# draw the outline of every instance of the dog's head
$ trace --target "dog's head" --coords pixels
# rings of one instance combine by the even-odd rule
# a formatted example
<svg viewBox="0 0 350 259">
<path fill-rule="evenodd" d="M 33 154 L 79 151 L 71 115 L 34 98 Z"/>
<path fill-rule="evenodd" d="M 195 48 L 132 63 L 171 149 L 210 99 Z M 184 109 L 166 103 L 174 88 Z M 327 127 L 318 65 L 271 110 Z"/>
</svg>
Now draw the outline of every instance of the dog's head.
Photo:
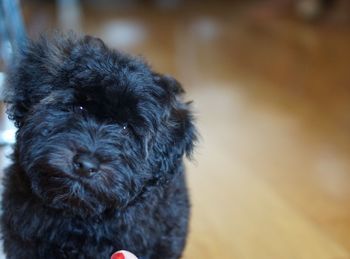
<svg viewBox="0 0 350 259">
<path fill-rule="evenodd" d="M 164 184 L 170 180 L 184 154 L 190 155 L 196 138 L 192 117 L 188 104 L 180 100 L 183 91 L 179 83 L 173 78 L 154 73 L 142 60 L 108 49 L 101 40 L 92 37 L 76 38 L 71 36 L 63 38 L 43 39 L 28 44 L 14 68 L 9 72 L 7 101 L 9 115 L 18 127 L 17 138 L 17 153 L 20 163 L 30 180 L 33 192 L 51 207 L 89 214 L 99 213 L 109 208 L 123 208 L 133 201 L 149 184 Z"/>
</svg>

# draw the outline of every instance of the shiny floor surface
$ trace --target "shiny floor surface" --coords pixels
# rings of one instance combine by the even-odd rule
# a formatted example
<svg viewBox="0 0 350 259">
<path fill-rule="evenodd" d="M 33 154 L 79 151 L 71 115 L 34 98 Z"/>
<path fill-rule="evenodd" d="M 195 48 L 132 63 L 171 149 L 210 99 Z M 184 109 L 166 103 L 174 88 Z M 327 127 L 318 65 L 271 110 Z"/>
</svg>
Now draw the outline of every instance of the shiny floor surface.
<svg viewBox="0 0 350 259">
<path fill-rule="evenodd" d="M 111 46 L 144 56 L 156 70 L 174 75 L 182 82 L 189 100 L 194 100 L 194 108 L 201 137 L 195 155 L 195 160 L 187 163 L 187 174 L 192 200 L 192 215 L 190 233 L 184 258 L 281 259 L 350 259 L 350 40 L 349 25 L 336 21 L 309 23 L 290 17 L 267 12 L 260 5 L 212 4 L 194 4 L 174 9 L 170 6 L 157 7 L 150 5 L 143 7 L 123 6 L 85 7 L 81 10 L 82 20 L 78 25 L 84 32 L 100 36 Z M 55 27 L 58 18 L 53 7 L 28 2 L 23 9 L 28 30 L 33 35 L 47 27 Z"/>
</svg>

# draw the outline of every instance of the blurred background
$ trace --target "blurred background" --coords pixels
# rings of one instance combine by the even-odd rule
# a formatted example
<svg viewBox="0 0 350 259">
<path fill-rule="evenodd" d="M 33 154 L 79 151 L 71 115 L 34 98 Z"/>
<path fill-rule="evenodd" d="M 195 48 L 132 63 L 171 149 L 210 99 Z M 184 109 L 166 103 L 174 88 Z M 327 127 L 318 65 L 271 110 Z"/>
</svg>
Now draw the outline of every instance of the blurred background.
<svg viewBox="0 0 350 259">
<path fill-rule="evenodd" d="M 53 29 L 72 30 L 100 37 L 111 47 L 143 56 L 155 70 L 175 76 L 183 85 L 187 92 L 187 100 L 194 100 L 194 108 L 201 137 L 195 155 L 195 160 L 187 163 L 187 174 L 192 200 L 192 214 L 190 232 L 184 258 L 281 259 L 350 259 L 350 0 L 267 0 L 263 1 L 145 0 L 88 0 L 26 1 L 1 0 L 0 30 L 1 72 L 11 60 L 11 51 L 16 44 L 21 44 L 24 31 L 32 38 Z M 3 154 L 13 139 L 13 130 L 3 118 L 0 135 Z M 1 167 L 7 164 L 2 154 Z M 5 3 L 14 7 L 6 10 Z"/>
</svg>

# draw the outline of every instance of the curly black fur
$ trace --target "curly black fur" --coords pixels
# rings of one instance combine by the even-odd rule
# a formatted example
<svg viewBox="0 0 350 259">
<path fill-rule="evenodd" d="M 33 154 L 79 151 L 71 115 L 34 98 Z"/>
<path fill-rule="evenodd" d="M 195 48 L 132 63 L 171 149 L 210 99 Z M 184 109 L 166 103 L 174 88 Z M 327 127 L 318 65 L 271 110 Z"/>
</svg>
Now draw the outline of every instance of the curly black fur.
<svg viewBox="0 0 350 259">
<path fill-rule="evenodd" d="M 141 258 L 179 258 L 184 248 L 188 228 L 189 202 L 184 176 L 183 155 L 190 156 L 196 139 L 196 133 L 188 103 L 183 102 L 181 98 L 183 91 L 179 83 L 173 78 L 155 73 L 140 59 L 109 49 L 101 40 L 88 36 L 81 38 L 61 35 L 51 38 L 43 37 L 35 42 L 29 42 L 22 51 L 18 63 L 8 72 L 7 91 L 8 114 L 18 127 L 12 165 L 7 169 L 4 181 L 5 188 L 2 201 L 3 214 L 1 220 L 5 253 L 9 259 L 38 258 L 77 258 L 108 259 L 115 250 L 128 249 Z M 100 162 L 100 170 L 83 177 L 75 172 L 73 159 L 78 154 L 88 154 Z"/>
</svg>

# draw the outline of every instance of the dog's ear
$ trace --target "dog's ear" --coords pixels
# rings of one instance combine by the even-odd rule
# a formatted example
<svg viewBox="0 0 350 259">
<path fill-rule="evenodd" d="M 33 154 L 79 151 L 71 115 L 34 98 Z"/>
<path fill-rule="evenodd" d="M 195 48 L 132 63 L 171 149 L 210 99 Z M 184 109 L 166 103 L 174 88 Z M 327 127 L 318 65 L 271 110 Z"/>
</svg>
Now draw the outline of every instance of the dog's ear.
<svg viewBox="0 0 350 259">
<path fill-rule="evenodd" d="M 180 95 L 184 94 L 185 92 L 181 85 L 176 79 L 169 75 L 164 75 L 157 73 L 153 73 L 153 75 L 155 82 L 165 90 L 168 94 L 177 96 Z"/>
<path fill-rule="evenodd" d="M 50 67 L 47 63 L 54 58 L 54 55 L 48 51 L 48 46 L 47 41 L 45 41 L 43 37 L 39 43 L 38 43 L 27 40 L 21 49 L 17 49 L 15 54 L 16 59 L 8 69 L 6 76 L 5 88 L 3 90 L 4 101 L 7 105 L 7 112 L 10 119 L 13 120 L 17 127 L 21 127 L 28 112 L 35 101 L 40 98 L 41 91 L 45 92 L 45 88 L 48 88 L 46 82 L 49 74 L 54 72 L 54 66 Z"/>
<path fill-rule="evenodd" d="M 3 94 L 5 103 L 8 105 L 7 112 L 10 119 L 14 120 L 16 126 L 20 128 L 31 107 L 47 96 L 52 90 L 54 84 L 60 76 L 63 64 L 76 40 L 75 36 L 72 34 L 63 35 L 58 33 L 51 37 L 48 35 L 43 35 L 35 41 L 30 40 L 26 40 L 21 49 L 16 49 L 16 59 L 8 69 L 7 73 L 5 87 Z"/>
<path fill-rule="evenodd" d="M 191 110 L 191 102 L 185 102 L 183 99 L 184 91 L 181 85 L 177 80 L 170 76 L 166 75 L 154 74 L 155 82 L 165 90 L 167 96 L 164 110 L 165 112 L 163 123 L 166 128 L 167 134 L 167 138 L 170 142 L 170 146 L 168 150 L 172 150 L 173 155 L 178 159 L 182 157 L 184 154 L 190 159 L 197 139 L 197 131 L 194 125 L 194 117 Z"/>
</svg>

